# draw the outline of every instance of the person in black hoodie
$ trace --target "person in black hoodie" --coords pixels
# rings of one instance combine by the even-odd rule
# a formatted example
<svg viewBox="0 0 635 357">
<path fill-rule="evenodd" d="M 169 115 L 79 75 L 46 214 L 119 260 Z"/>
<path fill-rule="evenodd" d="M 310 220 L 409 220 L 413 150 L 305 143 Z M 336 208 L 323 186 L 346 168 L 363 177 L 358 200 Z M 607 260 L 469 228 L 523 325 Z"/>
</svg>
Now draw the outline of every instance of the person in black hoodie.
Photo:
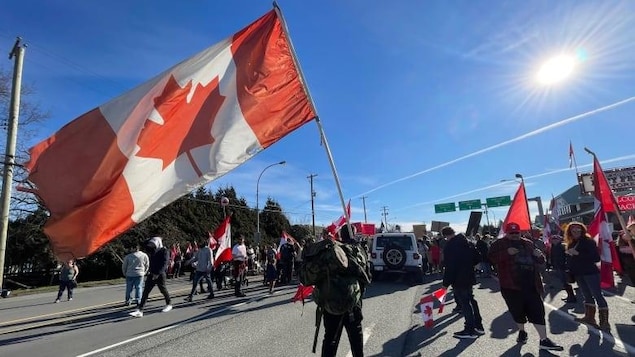
<svg viewBox="0 0 635 357">
<path fill-rule="evenodd" d="M 171 299 L 166 287 L 166 277 L 170 259 L 169 252 L 163 245 L 161 237 L 153 237 L 146 242 L 146 249 L 150 258 L 149 271 L 149 275 L 147 276 L 141 301 L 136 310 L 130 313 L 131 316 L 136 317 L 143 317 L 143 309 L 150 293 L 156 284 L 166 300 L 166 305 L 162 310 L 162 312 L 168 312 L 172 310 Z"/>
<path fill-rule="evenodd" d="M 564 238 L 566 245 L 567 262 L 570 271 L 575 278 L 584 298 L 585 308 L 585 316 L 574 320 L 598 328 L 595 318 L 597 308 L 599 315 L 599 328 L 604 331 L 610 331 L 610 326 L 608 321 L 609 315 L 609 311 L 608 304 L 602 293 L 601 286 L 601 278 L 600 271 L 596 264 L 601 261 L 597 245 L 593 238 L 588 234 L 587 227 L 582 223 L 573 221 L 569 223 L 565 230 Z"/>
<path fill-rule="evenodd" d="M 576 303 L 577 299 L 573 290 L 572 286 L 569 282 L 569 274 L 567 266 L 567 256 L 565 253 L 565 247 L 562 243 L 562 237 L 558 235 L 553 235 L 551 238 L 551 242 L 550 259 L 552 268 L 555 274 L 562 283 L 567 295 L 563 300 L 567 303 Z"/>
<path fill-rule="evenodd" d="M 454 333 L 454 337 L 462 339 L 473 339 L 485 333 L 484 330 L 478 304 L 473 295 L 473 287 L 476 283 L 474 267 L 479 263 L 480 259 L 478 252 L 475 247 L 467 239 L 463 234 L 455 235 L 455 231 L 451 227 L 447 226 L 441 229 L 441 234 L 446 238 L 447 242 L 444 249 L 445 268 L 443 278 L 443 288 L 447 288 L 452 285 L 455 299 L 461 308 L 465 321 L 464 330 Z"/>
</svg>

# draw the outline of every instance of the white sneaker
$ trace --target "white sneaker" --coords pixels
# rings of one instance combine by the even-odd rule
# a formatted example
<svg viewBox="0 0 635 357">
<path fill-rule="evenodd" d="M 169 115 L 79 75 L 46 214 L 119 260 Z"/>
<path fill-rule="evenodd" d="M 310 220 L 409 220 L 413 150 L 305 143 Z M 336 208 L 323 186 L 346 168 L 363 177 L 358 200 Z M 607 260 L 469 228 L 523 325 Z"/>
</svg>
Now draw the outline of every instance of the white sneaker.
<svg viewBox="0 0 635 357">
<path fill-rule="evenodd" d="M 168 312 L 172 310 L 173 309 L 172 305 L 166 305 L 162 310 L 162 312 Z"/>
<path fill-rule="evenodd" d="M 137 309 L 137 310 L 134 311 L 128 314 L 131 316 L 134 317 L 141 317 L 143 316 L 143 312 Z"/>
</svg>

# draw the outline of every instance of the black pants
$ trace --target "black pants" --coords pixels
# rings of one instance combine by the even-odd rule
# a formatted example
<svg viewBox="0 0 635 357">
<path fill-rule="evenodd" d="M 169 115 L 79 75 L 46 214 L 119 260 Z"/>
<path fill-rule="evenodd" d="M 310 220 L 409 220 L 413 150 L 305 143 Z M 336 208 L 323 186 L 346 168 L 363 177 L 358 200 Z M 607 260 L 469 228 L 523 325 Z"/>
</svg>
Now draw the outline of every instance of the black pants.
<svg viewBox="0 0 635 357">
<path fill-rule="evenodd" d="M 459 288 L 453 287 L 454 291 L 454 296 L 458 306 L 460 306 L 465 320 L 465 330 L 472 332 L 476 328 L 482 328 L 482 318 L 480 314 L 480 310 L 477 302 L 474 297 L 473 293 L 473 289 L 471 286 L 467 288 Z"/>
<path fill-rule="evenodd" d="M 141 301 L 138 307 L 139 311 L 143 309 L 148 298 L 150 293 L 156 284 L 164 297 L 167 305 L 171 304 L 171 300 L 165 284 L 166 284 L 166 275 L 167 274 L 163 273 L 158 275 L 155 281 L 152 279 L 152 275 L 149 275 L 146 280 L 143 292 Z"/>
<path fill-rule="evenodd" d="M 337 351 L 343 328 L 346 329 L 353 357 L 363 357 L 363 340 L 362 321 L 363 317 L 361 308 L 357 307 L 350 313 L 343 315 L 333 315 L 323 310 L 324 338 L 322 346 L 322 357 L 336 357 Z"/>
<path fill-rule="evenodd" d="M 528 321 L 533 324 L 540 325 L 545 325 L 545 311 L 541 295 L 534 289 L 521 291 L 519 290 L 501 289 L 501 294 L 505 302 L 512 317 L 516 323 L 523 324 Z"/>
</svg>

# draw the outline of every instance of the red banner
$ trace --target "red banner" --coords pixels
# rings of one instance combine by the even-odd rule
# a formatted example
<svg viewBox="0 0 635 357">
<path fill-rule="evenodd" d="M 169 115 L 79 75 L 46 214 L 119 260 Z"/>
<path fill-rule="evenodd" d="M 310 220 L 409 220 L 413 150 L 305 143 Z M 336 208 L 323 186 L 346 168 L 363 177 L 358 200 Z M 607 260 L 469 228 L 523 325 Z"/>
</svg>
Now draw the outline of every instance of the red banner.
<svg viewBox="0 0 635 357">
<path fill-rule="evenodd" d="M 617 201 L 620 211 L 635 211 L 635 195 L 630 195 L 628 196 L 619 196 L 617 197 Z"/>
</svg>

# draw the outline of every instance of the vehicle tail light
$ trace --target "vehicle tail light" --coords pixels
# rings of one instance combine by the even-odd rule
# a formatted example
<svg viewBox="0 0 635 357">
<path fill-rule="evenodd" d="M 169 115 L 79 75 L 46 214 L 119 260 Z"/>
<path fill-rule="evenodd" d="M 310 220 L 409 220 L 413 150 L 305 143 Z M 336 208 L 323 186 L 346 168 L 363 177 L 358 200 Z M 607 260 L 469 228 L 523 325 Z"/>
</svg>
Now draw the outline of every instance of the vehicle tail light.
<svg viewBox="0 0 635 357">
<path fill-rule="evenodd" d="M 371 254 L 371 258 L 374 259 L 378 258 L 377 257 L 377 253 L 373 252 Z"/>
<path fill-rule="evenodd" d="M 418 253 L 413 253 L 413 258 L 414 260 L 418 260 L 420 258 L 420 254 Z"/>
</svg>

